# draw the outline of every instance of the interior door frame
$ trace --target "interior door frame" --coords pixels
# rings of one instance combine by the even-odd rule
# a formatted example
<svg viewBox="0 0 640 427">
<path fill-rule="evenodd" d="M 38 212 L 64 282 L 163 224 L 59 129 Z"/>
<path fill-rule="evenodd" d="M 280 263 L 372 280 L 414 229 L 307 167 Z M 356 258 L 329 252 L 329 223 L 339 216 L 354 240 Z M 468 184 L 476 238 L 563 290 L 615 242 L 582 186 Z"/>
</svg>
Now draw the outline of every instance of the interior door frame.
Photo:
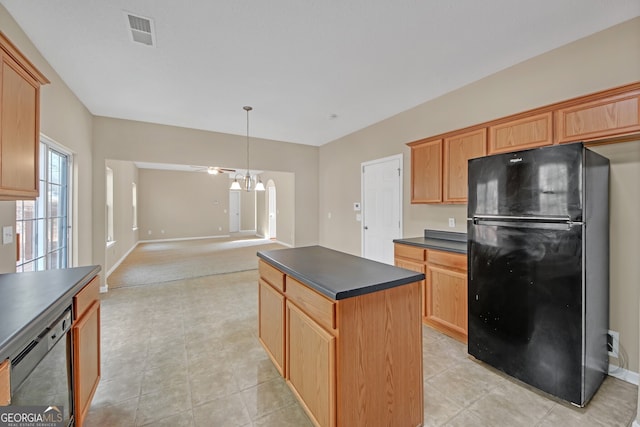
<svg viewBox="0 0 640 427">
<path fill-rule="evenodd" d="M 364 171 L 366 166 L 398 160 L 399 162 L 399 189 L 398 212 L 400 236 L 398 237 L 402 237 L 403 229 L 403 197 L 404 195 L 403 190 L 404 172 L 403 161 L 404 157 L 403 154 L 398 154 L 390 156 L 361 163 L 361 214 L 360 221 L 361 243 L 361 256 L 365 257 L 365 237 L 364 226 L 366 218 L 366 207 L 364 202 L 365 198 L 365 194 Z"/>
<path fill-rule="evenodd" d="M 236 190 L 230 190 L 229 193 L 229 233 L 239 232 L 241 229 L 241 204 L 242 206 L 240 192 Z M 232 227 L 234 211 L 237 207 L 237 230 L 232 230 Z"/>
</svg>

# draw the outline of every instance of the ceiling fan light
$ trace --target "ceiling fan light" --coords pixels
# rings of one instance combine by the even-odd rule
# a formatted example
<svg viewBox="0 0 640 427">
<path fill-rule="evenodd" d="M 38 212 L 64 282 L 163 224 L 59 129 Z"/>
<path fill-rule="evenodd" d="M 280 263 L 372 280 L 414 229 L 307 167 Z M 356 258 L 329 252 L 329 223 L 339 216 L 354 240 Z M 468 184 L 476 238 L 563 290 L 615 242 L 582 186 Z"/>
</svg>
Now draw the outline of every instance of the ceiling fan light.
<svg viewBox="0 0 640 427">
<path fill-rule="evenodd" d="M 221 172 L 220 171 L 218 168 L 212 167 L 208 167 L 207 169 L 207 173 L 211 175 L 216 175 Z"/>
<path fill-rule="evenodd" d="M 255 191 L 265 191 L 265 189 L 264 185 L 259 177 L 258 176 L 258 180 L 255 186 Z"/>
</svg>

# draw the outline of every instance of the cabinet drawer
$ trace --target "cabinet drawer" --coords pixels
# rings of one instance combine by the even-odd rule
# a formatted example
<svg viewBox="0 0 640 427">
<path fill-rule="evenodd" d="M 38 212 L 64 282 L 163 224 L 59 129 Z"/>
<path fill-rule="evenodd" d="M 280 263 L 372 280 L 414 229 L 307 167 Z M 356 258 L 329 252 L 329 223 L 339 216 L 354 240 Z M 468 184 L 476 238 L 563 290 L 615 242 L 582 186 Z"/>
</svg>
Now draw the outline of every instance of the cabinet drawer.
<svg viewBox="0 0 640 427">
<path fill-rule="evenodd" d="M 286 291 L 285 290 L 285 286 L 284 273 L 262 260 L 259 260 L 259 274 L 261 278 L 262 278 L 274 287 L 282 292 Z"/>
<path fill-rule="evenodd" d="M 467 256 L 463 254 L 452 253 L 432 250 L 427 250 L 427 262 L 430 264 L 437 264 L 460 270 L 467 270 Z"/>
<path fill-rule="evenodd" d="M 426 260 L 425 253 L 425 249 L 418 247 L 409 245 L 399 244 L 395 244 L 394 251 L 396 252 L 394 253 L 395 257 L 399 257 L 411 259 L 422 262 Z"/>
<path fill-rule="evenodd" d="M 403 268 L 417 272 L 421 273 L 425 273 L 426 268 L 424 263 L 412 261 L 401 259 L 396 258 L 395 261 L 395 265 L 398 267 Z"/>
<path fill-rule="evenodd" d="M 96 276 L 76 294 L 73 299 L 73 306 L 75 319 L 79 319 L 82 315 L 91 305 L 95 301 L 99 299 L 99 276 Z"/>
<path fill-rule="evenodd" d="M 286 276 L 286 297 L 307 313 L 315 321 L 327 329 L 332 330 L 336 328 L 335 319 L 335 302 L 329 299 L 289 276 Z"/>
</svg>

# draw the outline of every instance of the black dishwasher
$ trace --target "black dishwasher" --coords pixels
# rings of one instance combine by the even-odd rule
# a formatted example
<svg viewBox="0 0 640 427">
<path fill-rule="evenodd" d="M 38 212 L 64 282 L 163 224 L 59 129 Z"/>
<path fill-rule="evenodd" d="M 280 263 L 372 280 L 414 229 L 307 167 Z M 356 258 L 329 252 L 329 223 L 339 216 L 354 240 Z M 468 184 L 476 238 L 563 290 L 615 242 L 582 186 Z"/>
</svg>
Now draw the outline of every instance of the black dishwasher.
<svg viewBox="0 0 640 427">
<path fill-rule="evenodd" d="M 11 380 L 12 406 L 49 406 L 62 414 L 64 427 L 73 425 L 74 419 L 72 385 L 72 344 L 70 331 L 71 323 L 71 307 L 65 310 L 64 314 L 43 330 L 27 345 L 11 359 Z"/>
</svg>

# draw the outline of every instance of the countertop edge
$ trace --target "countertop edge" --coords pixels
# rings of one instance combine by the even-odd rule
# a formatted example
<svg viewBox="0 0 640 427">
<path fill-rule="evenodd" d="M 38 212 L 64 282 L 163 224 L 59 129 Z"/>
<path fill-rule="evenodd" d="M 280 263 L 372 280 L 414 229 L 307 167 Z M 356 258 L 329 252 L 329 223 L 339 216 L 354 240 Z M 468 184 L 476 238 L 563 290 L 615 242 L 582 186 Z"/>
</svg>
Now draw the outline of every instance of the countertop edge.
<svg viewBox="0 0 640 427">
<path fill-rule="evenodd" d="M 36 335 L 43 329 L 43 324 L 47 325 L 54 321 L 67 307 L 72 305 L 72 299 L 74 295 L 94 278 L 103 268 L 99 265 L 92 265 L 93 269 L 86 274 L 83 278 L 68 289 L 61 297 L 54 301 L 36 317 L 4 342 L 0 348 L 0 361 L 10 358 L 13 354 L 24 346 L 27 340 Z M 74 317 L 73 322 L 76 322 Z"/>
<path fill-rule="evenodd" d="M 409 273 L 413 273 L 404 278 L 394 280 L 372 285 L 365 288 L 361 288 L 338 292 L 337 293 L 299 272 L 294 270 L 278 261 L 270 257 L 266 254 L 258 251 L 257 256 L 266 262 L 320 293 L 329 298 L 336 301 L 343 299 L 354 297 L 384 290 L 426 279 L 423 273 L 407 271 Z"/>
<path fill-rule="evenodd" d="M 438 239 L 428 239 L 429 243 L 414 241 L 421 239 L 425 239 L 421 237 L 416 237 L 415 240 L 407 239 L 404 238 L 400 239 L 394 239 L 393 242 L 395 243 L 402 244 L 419 247 L 423 248 L 428 249 L 438 250 L 447 252 L 463 254 L 467 254 L 466 244 L 461 243 L 448 240 L 442 240 L 442 242 L 431 242 Z M 461 248 L 457 248 L 458 244 Z M 464 245 L 464 248 L 461 246 Z"/>
</svg>

